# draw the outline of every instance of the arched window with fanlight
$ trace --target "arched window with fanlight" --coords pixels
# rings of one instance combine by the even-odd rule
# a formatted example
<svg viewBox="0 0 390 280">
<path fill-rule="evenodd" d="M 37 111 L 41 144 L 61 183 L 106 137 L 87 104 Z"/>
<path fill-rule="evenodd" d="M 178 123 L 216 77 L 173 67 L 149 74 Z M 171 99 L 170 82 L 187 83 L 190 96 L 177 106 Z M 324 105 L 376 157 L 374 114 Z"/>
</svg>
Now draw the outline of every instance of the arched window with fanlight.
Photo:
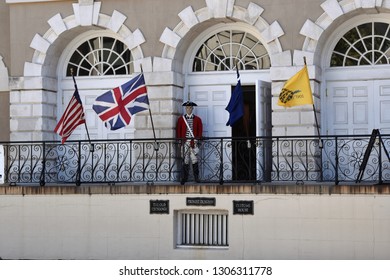
<svg viewBox="0 0 390 280">
<path fill-rule="evenodd" d="M 134 73 L 134 56 L 128 46 L 119 37 L 114 34 L 112 35 L 107 31 L 83 33 L 73 40 L 65 51 L 62 59 L 64 67 L 63 70 L 66 77 L 75 76 L 78 89 L 84 108 L 88 128 L 91 139 L 124 138 L 132 137 L 134 131 L 133 122 L 127 127 L 123 129 L 115 131 L 111 131 L 105 127 L 103 123 L 92 109 L 93 103 L 98 96 L 128 81 Z M 58 98 L 58 115 L 60 116 L 63 110 L 72 96 L 74 89 L 72 79 L 65 78 L 61 80 L 62 98 Z M 69 139 L 87 139 L 88 135 L 84 128 L 80 126 L 74 131 Z"/>
<path fill-rule="evenodd" d="M 105 36 L 97 36 L 87 40 L 78 46 L 70 58 L 67 67 L 67 76 L 71 76 L 71 69 L 73 69 L 75 76 L 96 76 L 119 75 L 128 75 L 134 72 L 134 61 L 131 52 L 124 43 L 117 39 Z"/>
<path fill-rule="evenodd" d="M 270 58 L 265 47 L 256 37 L 249 33 L 244 31 L 230 30 L 225 30 L 214 34 L 204 41 L 198 50 L 193 61 L 192 72 L 219 71 L 227 71 L 235 69 L 237 64 L 239 69 L 246 70 L 250 70 L 269 69 L 271 65 Z"/>
<path fill-rule="evenodd" d="M 337 43 L 332 53 L 330 64 L 331 67 L 345 66 L 381 65 L 379 64 L 390 64 L 390 27 L 389 23 L 379 22 L 367 22 L 354 27 L 344 34 Z"/>
<path fill-rule="evenodd" d="M 330 67 L 326 70 L 326 96 L 323 100 L 323 107 L 326 111 L 325 127 L 327 134 L 368 134 L 374 129 L 380 129 L 382 133 L 388 133 L 390 129 L 390 112 L 388 108 L 390 100 L 390 22 L 382 19 L 362 18 L 356 22 L 350 21 L 336 29 L 335 33 L 340 34 L 330 45 L 328 61 Z"/>
</svg>

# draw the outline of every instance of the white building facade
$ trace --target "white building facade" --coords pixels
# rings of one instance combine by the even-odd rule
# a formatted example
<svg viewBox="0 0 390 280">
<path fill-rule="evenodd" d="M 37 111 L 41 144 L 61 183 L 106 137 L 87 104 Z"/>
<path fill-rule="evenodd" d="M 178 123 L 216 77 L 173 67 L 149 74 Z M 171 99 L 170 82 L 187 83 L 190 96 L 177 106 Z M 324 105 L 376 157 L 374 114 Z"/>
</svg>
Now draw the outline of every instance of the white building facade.
<svg viewBox="0 0 390 280">
<path fill-rule="evenodd" d="M 91 139 L 137 139 L 153 137 L 152 123 L 147 111 L 137 114 L 127 128 L 116 131 L 108 131 L 91 108 L 96 96 L 124 83 L 143 70 L 145 77 L 156 136 L 160 138 L 174 138 L 177 118 L 183 113 L 182 102 L 190 99 L 198 104 L 195 111 L 204 121 L 204 137 L 244 136 L 226 125 L 228 113 L 225 109 L 237 80 L 236 71 L 238 67 L 245 94 L 246 109 L 251 118 L 246 133 L 255 136 L 315 136 L 319 132 L 323 135 L 369 135 L 373 129 L 379 129 L 382 135 L 390 131 L 390 0 L 314 0 L 298 1 L 238 0 L 173 1 L 157 7 L 156 1 L 94 0 L 65 1 L 55 0 L 5 0 L 0 2 L 0 29 L 7 39 L 0 42 L 0 117 L 1 141 L 47 141 L 60 140 L 53 130 L 74 91 L 73 74 L 85 109 L 86 119 Z M 390 218 L 388 189 L 343 189 L 336 195 L 331 187 L 320 185 L 286 192 L 252 186 L 228 187 L 206 186 L 183 189 L 173 186 L 150 192 L 150 186 L 134 185 L 123 191 L 90 187 L 80 191 L 35 189 L 22 186 L 0 186 L 0 205 L 9 209 L 0 213 L 0 222 L 8 225 L 0 228 L 0 240 L 12 240 L 0 245 L 0 258 L 65 259 L 192 259 L 385 259 L 390 257 Z M 279 94 L 284 83 L 304 66 L 306 60 L 315 104 L 288 108 L 277 106 Z M 150 213 L 153 201 L 161 202 L 170 211 L 160 214 Z M 88 135 L 81 125 L 69 139 L 86 140 Z M 212 201 L 207 205 L 187 203 L 192 198 Z M 241 211 L 253 211 L 244 214 L 233 213 L 240 204 L 250 204 Z M 206 237 L 194 233 L 198 230 L 217 230 Z"/>
<path fill-rule="evenodd" d="M 152 111 L 156 117 L 158 137 L 173 137 L 176 118 L 182 113 L 181 102 L 189 98 L 199 103 L 199 115 L 206 120 L 205 136 L 231 136 L 231 131 L 224 125 L 228 115 L 224 109 L 230 97 L 231 88 L 236 84 L 235 67 L 239 67 L 242 84 L 248 87 L 250 99 L 255 100 L 256 135 L 260 136 L 268 134 L 262 128 L 272 129 L 272 135 L 316 135 L 318 126 L 322 134 L 369 134 L 373 128 L 380 128 L 383 134 L 388 131 L 389 116 L 386 109 L 388 102 L 388 40 L 387 1 L 318 1 L 316 10 L 310 13 L 310 18 L 299 20 L 303 22 L 299 30 L 293 30 L 298 34 L 285 34 L 292 27 L 280 20 L 265 20 L 266 9 L 259 3 L 251 2 L 246 5 L 237 1 L 206 1 L 199 7 L 185 6 L 176 16 L 176 25 L 166 26 L 157 37 L 147 38 L 140 26 L 128 26 L 127 10 L 117 10 L 113 4 L 111 13 L 105 13 L 104 2 L 86 1 L 71 4 L 66 1 L 48 1 L 67 6 L 68 13 L 56 13 L 46 18 L 46 27 L 36 32 L 26 48 L 31 55 L 25 58 L 20 74 L 12 75 L 7 67 L 3 66 L 3 77 L 12 76 L 8 85 L 5 77 L 1 88 L 10 89 L 10 140 L 52 140 L 57 139 L 52 130 L 74 89 L 69 69 L 74 67 L 76 80 L 86 108 L 87 122 L 93 139 L 103 139 L 127 137 L 151 137 L 151 125 L 147 114 L 139 116 L 132 126 L 118 134 L 112 134 L 103 127 L 91 109 L 91 103 L 97 95 L 119 85 L 143 69 L 148 87 Z M 276 102 L 283 83 L 303 66 L 305 57 L 307 62 L 319 123 L 315 122 L 312 106 L 288 109 L 278 106 Z M 35 1 L 7 1 L 6 8 L 18 10 L 21 2 L 30 5 Z M 159 43 L 160 55 L 150 48 L 147 41 Z M 85 131 L 81 127 L 72 139 L 85 139 Z M 302 43 L 299 49 L 294 40 L 288 40 L 288 36 L 299 36 Z M 269 9 L 284 9 L 270 5 Z M 145 55 L 145 48 L 150 55 Z M 122 48 L 128 50 L 121 53 Z"/>
</svg>

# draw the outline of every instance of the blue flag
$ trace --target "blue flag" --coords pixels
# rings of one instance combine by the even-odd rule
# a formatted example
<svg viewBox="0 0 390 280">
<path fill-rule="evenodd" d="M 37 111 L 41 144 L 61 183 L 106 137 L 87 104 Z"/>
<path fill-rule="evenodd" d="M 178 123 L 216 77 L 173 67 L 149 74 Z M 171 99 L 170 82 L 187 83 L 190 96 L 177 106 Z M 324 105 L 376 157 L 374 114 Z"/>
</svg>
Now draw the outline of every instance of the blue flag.
<svg viewBox="0 0 390 280">
<path fill-rule="evenodd" d="M 226 108 L 225 108 L 229 113 L 229 119 L 227 123 L 226 122 L 226 126 L 233 126 L 237 120 L 239 120 L 244 114 L 244 107 L 243 94 L 241 86 L 240 77 L 238 70 L 238 68 L 236 68 L 237 72 L 237 84 L 233 91 L 229 102 Z"/>
</svg>

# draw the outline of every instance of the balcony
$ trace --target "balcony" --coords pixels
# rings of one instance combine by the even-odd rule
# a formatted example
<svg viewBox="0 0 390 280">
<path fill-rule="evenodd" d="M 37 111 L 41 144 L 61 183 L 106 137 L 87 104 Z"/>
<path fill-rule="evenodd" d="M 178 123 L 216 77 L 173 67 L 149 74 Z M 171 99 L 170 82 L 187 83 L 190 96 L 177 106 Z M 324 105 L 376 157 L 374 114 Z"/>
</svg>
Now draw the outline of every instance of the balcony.
<svg viewBox="0 0 390 280">
<path fill-rule="evenodd" d="M 338 136 L 289 137 L 225 138 L 205 138 L 200 141 L 199 164 L 201 184 L 209 183 L 222 185 L 236 183 L 245 184 L 282 183 L 291 182 L 298 185 L 308 183 L 330 183 L 334 185 L 356 183 L 381 184 L 390 181 L 390 164 L 388 152 L 390 145 L 390 135 L 366 135 Z M 14 142 L 0 143 L 4 151 L 4 170 L 2 175 L 5 184 L 10 186 L 23 185 L 35 186 L 58 185 L 106 184 L 110 185 L 121 184 L 145 184 L 149 185 L 166 184 L 180 184 L 182 165 L 181 155 L 183 147 L 176 139 L 133 139 L 135 140 L 71 141 L 63 145 L 58 142 Z"/>
</svg>

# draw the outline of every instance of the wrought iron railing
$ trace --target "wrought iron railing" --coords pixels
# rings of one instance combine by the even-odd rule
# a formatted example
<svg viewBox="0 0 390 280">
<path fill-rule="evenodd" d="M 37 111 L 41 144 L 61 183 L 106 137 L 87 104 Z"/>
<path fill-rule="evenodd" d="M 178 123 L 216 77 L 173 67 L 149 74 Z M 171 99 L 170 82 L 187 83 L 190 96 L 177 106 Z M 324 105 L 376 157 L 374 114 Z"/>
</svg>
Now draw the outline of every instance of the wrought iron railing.
<svg viewBox="0 0 390 280">
<path fill-rule="evenodd" d="M 200 141 L 199 165 L 201 183 L 215 183 L 219 184 L 234 183 L 290 182 L 300 183 L 309 182 L 331 182 L 335 184 L 353 182 L 373 182 L 382 183 L 390 180 L 390 164 L 387 152 L 390 148 L 390 135 L 379 135 L 370 145 L 370 135 L 357 135 L 353 136 L 274 137 L 238 138 L 205 138 Z M 145 183 L 149 184 L 160 183 L 180 183 L 182 161 L 181 156 L 183 146 L 174 139 L 135 139 L 131 140 L 79 141 L 67 142 L 63 145 L 58 142 L 14 142 L 0 143 L 4 151 L 4 170 L 2 175 L 5 184 L 13 185 L 28 184 L 43 186 L 49 184 L 90 184 Z"/>
</svg>

